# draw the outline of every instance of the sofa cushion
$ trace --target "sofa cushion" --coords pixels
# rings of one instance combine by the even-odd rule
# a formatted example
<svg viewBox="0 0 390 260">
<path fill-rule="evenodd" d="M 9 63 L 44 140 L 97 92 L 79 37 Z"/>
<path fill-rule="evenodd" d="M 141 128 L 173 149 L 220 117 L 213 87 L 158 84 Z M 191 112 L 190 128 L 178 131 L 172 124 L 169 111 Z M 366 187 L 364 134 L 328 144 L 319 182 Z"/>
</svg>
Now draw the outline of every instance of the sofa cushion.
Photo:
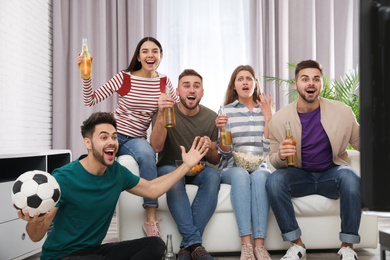
<svg viewBox="0 0 390 260">
<path fill-rule="evenodd" d="M 231 212 L 232 210 L 232 205 L 230 201 L 230 185 L 226 184 L 221 184 L 219 193 L 218 198 L 217 207 L 215 211 L 216 212 Z M 196 195 L 198 188 L 198 186 L 190 184 L 186 184 L 186 189 L 190 202 L 192 203 Z M 161 211 L 169 211 L 166 200 L 166 197 L 164 193 L 158 200 L 159 205 L 158 210 Z"/>
<path fill-rule="evenodd" d="M 332 200 L 316 195 L 313 195 L 304 197 L 292 199 L 297 217 L 297 221 L 302 231 L 302 237 L 306 245 L 310 249 L 323 249 L 338 248 L 340 244 L 338 237 L 340 230 L 339 200 Z M 230 185 L 225 184 L 221 184 L 218 200 L 218 204 L 216 210 L 205 229 L 203 237 L 203 243 L 209 252 L 213 253 L 218 252 L 239 252 L 241 249 L 241 243 L 238 232 L 235 216 L 230 201 Z M 143 198 L 124 192 L 120 196 L 117 209 L 118 235 L 120 241 L 142 237 L 145 235 L 142 229 L 142 224 L 145 218 L 145 211 L 142 206 Z M 164 239 L 167 234 L 172 234 L 174 248 L 179 248 L 181 238 L 176 225 L 167 207 L 165 194 L 159 198 L 159 206 L 157 213 L 157 217 L 164 220 L 160 225 L 161 233 Z M 355 245 L 356 248 L 376 248 L 377 244 L 377 216 L 362 215 L 359 233 L 361 236 L 361 242 Z M 270 250 L 284 250 L 290 247 L 290 242 L 283 242 L 280 234 L 280 230 L 271 209 L 268 220 L 266 246 Z M 137 176 L 139 173 L 138 166 L 135 160 L 129 155 L 125 155 L 118 158 L 118 162 L 125 166 Z M 193 201 L 197 191 L 197 186 L 193 185 L 186 185 L 187 190 L 190 200 Z M 359 153 L 355 151 L 356 157 L 352 153 L 351 160 L 352 166 L 359 164 Z M 359 169 L 354 167 L 357 171 L 359 175 Z"/>
<path fill-rule="evenodd" d="M 122 155 L 118 157 L 117 156 L 117 161 L 123 166 L 125 166 L 129 170 L 135 175 L 139 176 L 139 169 L 138 164 L 134 158 L 130 155 Z"/>
<path fill-rule="evenodd" d="M 292 201 L 294 208 L 296 216 L 326 216 L 339 215 L 340 211 L 340 200 L 329 199 L 323 196 L 319 195 L 310 195 L 304 197 L 296 198 L 292 198 Z"/>
<path fill-rule="evenodd" d="M 297 217 L 298 216 L 324 216 L 339 215 L 339 200 L 335 200 L 329 199 L 320 195 L 312 195 L 293 199 L 292 200 Z M 217 207 L 215 211 L 219 213 L 226 212 L 231 212 L 232 206 L 230 198 L 230 185 L 226 184 L 221 184 L 218 199 Z M 139 176 L 138 166 L 134 158 L 129 155 L 124 155 L 119 157 L 118 158 L 118 162 L 127 166 L 132 173 Z M 187 193 L 191 203 L 195 198 L 198 187 L 195 185 L 186 185 Z M 165 194 L 159 198 L 159 211 L 169 211 L 166 200 Z M 350 154 L 352 164 L 358 163 L 359 153 L 353 150 Z M 357 171 L 359 175 L 361 171 Z M 356 165 L 351 165 L 356 167 L 357 169 Z"/>
<path fill-rule="evenodd" d="M 292 200 L 297 217 L 298 216 L 324 216 L 339 215 L 339 200 L 331 200 L 324 197 L 320 195 L 311 195 L 300 198 L 293 198 Z M 230 188 L 231 188 L 229 184 L 221 184 L 218 199 L 217 207 L 215 211 L 216 213 L 231 212 L 232 208 L 230 197 Z M 198 187 L 195 185 L 187 184 L 186 187 L 187 192 L 190 202 L 192 203 L 196 195 Z M 159 198 L 159 204 L 158 211 L 169 211 L 166 200 L 165 194 Z"/>
</svg>

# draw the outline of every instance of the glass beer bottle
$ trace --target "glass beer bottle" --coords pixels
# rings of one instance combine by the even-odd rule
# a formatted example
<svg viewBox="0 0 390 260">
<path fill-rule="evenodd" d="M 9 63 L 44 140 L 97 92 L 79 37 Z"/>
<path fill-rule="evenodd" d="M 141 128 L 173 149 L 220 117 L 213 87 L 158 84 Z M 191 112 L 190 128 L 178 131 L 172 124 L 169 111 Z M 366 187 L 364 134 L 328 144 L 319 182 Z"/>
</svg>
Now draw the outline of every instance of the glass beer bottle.
<svg viewBox="0 0 390 260">
<path fill-rule="evenodd" d="M 285 123 L 286 132 L 286 136 L 285 140 L 290 140 L 294 146 L 296 145 L 296 141 L 292 134 L 290 123 L 291 122 L 287 121 Z M 296 165 L 297 163 L 297 155 L 295 151 L 295 154 L 287 157 L 287 164 L 290 166 Z"/>
<path fill-rule="evenodd" d="M 87 40 L 88 39 L 84 38 L 82 40 L 82 50 L 81 55 L 83 58 L 82 63 L 81 61 L 80 66 L 81 78 L 85 79 L 89 79 L 91 76 L 91 57 L 89 52 L 88 51 Z"/>
<path fill-rule="evenodd" d="M 174 252 L 173 252 L 172 235 L 170 234 L 168 234 L 167 237 L 166 247 L 164 256 L 164 260 L 175 260 L 176 258 L 176 256 Z"/>
<path fill-rule="evenodd" d="M 230 126 L 229 121 L 227 121 L 227 123 L 222 128 L 220 134 L 220 139 L 223 146 L 233 145 L 232 144 L 232 138 Z M 221 115 L 227 115 L 224 113 L 224 109 L 221 105 L 220 110 Z"/>
<path fill-rule="evenodd" d="M 175 110 L 173 105 L 172 107 L 166 108 L 164 108 L 164 126 L 167 127 L 175 127 L 176 123 L 175 116 Z M 166 94 L 170 96 L 171 96 L 170 90 L 168 86 L 166 86 Z"/>
</svg>

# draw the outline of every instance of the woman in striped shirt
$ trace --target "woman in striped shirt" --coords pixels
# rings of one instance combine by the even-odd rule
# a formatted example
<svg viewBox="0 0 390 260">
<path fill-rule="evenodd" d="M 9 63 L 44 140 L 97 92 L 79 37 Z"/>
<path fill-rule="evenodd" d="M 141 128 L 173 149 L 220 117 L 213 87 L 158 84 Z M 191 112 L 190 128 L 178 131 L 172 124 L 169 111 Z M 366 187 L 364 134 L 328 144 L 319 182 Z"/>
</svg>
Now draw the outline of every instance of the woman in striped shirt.
<svg viewBox="0 0 390 260">
<path fill-rule="evenodd" d="M 231 185 L 231 199 L 237 222 L 242 245 L 241 259 L 271 259 L 269 254 L 264 246 L 264 241 L 266 237 L 267 223 L 269 209 L 269 205 L 265 187 L 265 183 L 267 178 L 271 173 L 264 162 L 256 171 L 249 172 L 243 168 L 237 166 L 232 155 L 231 146 L 224 146 L 218 139 L 218 148 L 222 158 L 219 168 L 222 178 L 222 183 L 226 183 Z M 268 101 L 266 97 L 261 91 L 254 69 L 250 65 L 242 66 L 236 68 L 231 77 L 225 97 L 224 109 L 225 115 L 219 115 L 215 123 L 220 130 L 227 124 L 228 118 L 231 129 L 233 147 L 243 146 L 250 147 L 257 147 L 265 151 L 269 151 L 270 145 L 268 128 L 268 124 L 272 116 L 273 103 L 271 105 L 271 94 Z M 252 226 L 253 230 L 254 248 L 251 241 Z"/>
<path fill-rule="evenodd" d="M 154 37 L 145 37 L 138 44 L 128 68 L 118 73 L 114 77 L 101 87 L 94 91 L 92 87 L 92 78 L 87 79 L 83 79 L 83 98 L 85 106 L 92 106 L 112 96 L 115 92 L 119 94 L 117 109 L 113 112 L 117 122 L 117 127 L 119 147 L 118 156 L 125 154 L 131 155 L 137 162 L 139 166 L 140 176 L 147 180 L 151 180 L 157 177 L 156 158 L 155 152 L 147 140 L 147 133 L 153 114 L 159 109 L 158 105 L 158 101 L 162 93 L 166 92 L 168 87 L 174 101 L 178 102 L 179 100 L 168 77 L 156 71 L 162 58 L 163 52 L 161 44 Z M 144 230 L 148 236 L 161 236 L 158 223 L 156 216 L 157 200 L 145 198 L 143 206 L 146 210 L 146 218 L 143 225 Z M 78 61 L 78 65 L 82 62 L 82 58 L 79 54 Z"/>
</svg>

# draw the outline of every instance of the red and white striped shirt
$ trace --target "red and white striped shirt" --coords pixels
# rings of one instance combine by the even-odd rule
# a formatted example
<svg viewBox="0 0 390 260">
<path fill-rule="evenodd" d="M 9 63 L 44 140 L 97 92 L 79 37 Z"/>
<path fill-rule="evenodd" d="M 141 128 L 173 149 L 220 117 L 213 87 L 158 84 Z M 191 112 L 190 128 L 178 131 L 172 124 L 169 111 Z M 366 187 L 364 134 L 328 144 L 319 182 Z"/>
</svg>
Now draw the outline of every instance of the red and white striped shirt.
<svg viewBox="0 0 390 260">
<path fill-rule="evenodd" d="M 83 80 L 83 93 L 84 105 L 88 106 L 92 106 L 106 99 L 123 87 L 128 87 L 129 82 L 123 79 L 126 77 L 130 79 L 130 91 L 126 94 L 119 94 L 119 98 L 117 108 L 114 112 L 115 117 L 117 121 L 117 129 L 118 133 L 131 137 L 147 138 L 147 134 L 146 132 L 149 127 L 153 115 L 158 109 L 158 99 L 161 94 L 160 85 L 160 80 L 163 79 L 166 83 L 165 87 L 169 87 L 175 102 L 179 102 L 179 98 L 174 90 L 170 79 L 164 75 L 159 73 L 159 78 L 145 78 L 132 75 L 127 72 L 122 71 L 117 74 L 109 81 L 98 89 L 93 92 L 92 85 L 92 79 Z"/>
</svg>

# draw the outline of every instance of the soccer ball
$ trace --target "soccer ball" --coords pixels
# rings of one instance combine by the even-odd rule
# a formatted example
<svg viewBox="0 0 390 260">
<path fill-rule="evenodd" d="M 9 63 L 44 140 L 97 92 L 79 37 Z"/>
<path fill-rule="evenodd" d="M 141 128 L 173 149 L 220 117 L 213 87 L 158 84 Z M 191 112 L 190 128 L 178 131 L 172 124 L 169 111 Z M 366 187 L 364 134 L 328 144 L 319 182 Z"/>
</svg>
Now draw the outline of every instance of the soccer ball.
<svg viewBox="0 0 390 260">
<path fill-rule="evenodd" d="M 23 215 L 26 210 L 29 212 L 30 217 L 33 217 L 36 212 L 39 216 L 43 215 L 47 212 L 54 208 L 54 207 L 60 198 L 60 189 L 59 185 L 54 177 L 50 174 L 46 172 L 38 170 L 34 170 L 32 171 L 28 171 L 20 175 L 16 180 L 13 185 L 12 190 L 12 202 L 16 209 L 22 210 Z"/>
</svg>

